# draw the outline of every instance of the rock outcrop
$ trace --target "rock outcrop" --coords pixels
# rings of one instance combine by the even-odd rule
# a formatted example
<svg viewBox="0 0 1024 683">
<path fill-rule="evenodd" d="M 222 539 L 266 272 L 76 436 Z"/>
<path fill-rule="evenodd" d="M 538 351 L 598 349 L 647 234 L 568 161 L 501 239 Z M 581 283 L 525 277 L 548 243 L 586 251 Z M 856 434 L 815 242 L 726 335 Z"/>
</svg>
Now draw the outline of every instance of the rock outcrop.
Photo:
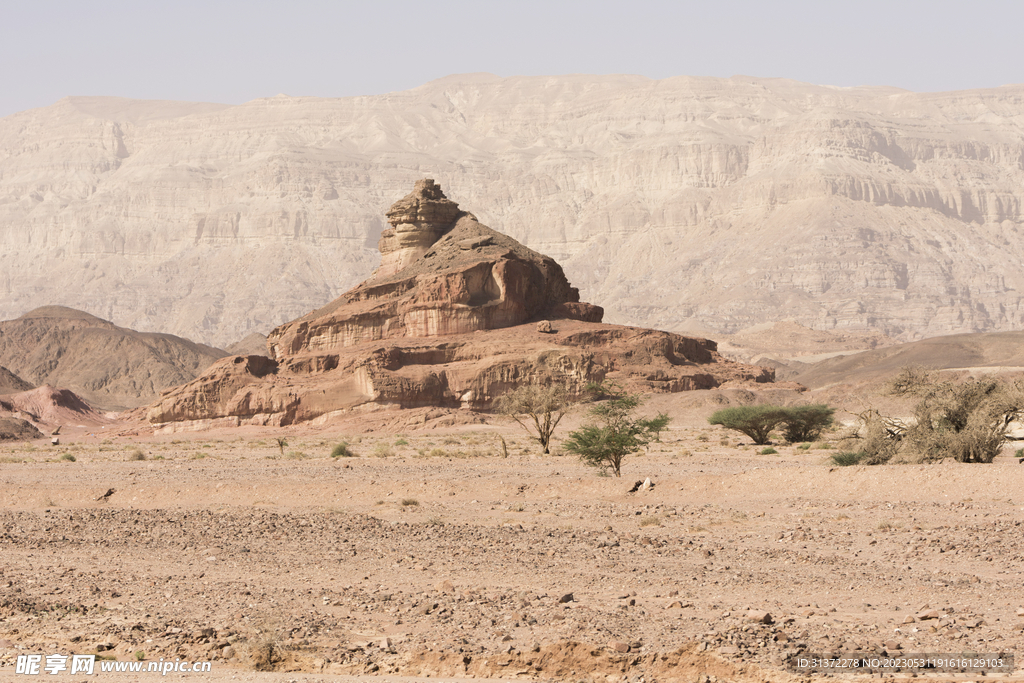
<svg viewBox="0 0 1024 683">
<path fill-rule="evenodd" d="M 28 420 L 0 415 L 0 442 L 7 441 L 22 441 L 42 438 L 43 434 L 32 424 Z"/>
<path fill-rule="evenodd" d="M 333 99 L 272 97 L 237 106 L 77 97 L 0 119 L 0 319 L 52 302 L 82 309 L 132 329 L 165 331 L 218 346 L 270 329 L 319 307 L 369 277 L 378 263 L 377 238 L 392 229 L 392 257 L 380 272 L 402 268 L 421 247 L 417 213 L 391 227 L 381 215 L 427 168 L 485 223 L 556 259 L 585 299 L 604 304 L 608 322 L 718 335 L 785 318 L 816 330 L 872 329 L 903 340 L 958 332 L 1014 330 L 1024 323 L 1024 129 L 1024 85 L 950 93 L 915 93 L 884 87 L 834 88 L 779 79 L 595 76 L 499 78 L 482 74 L 449 77 L 409 91 L 370 97 Z"/>
<path fill-rule="evenodd" d="M 144 333 L 122 328 L 84 312 L 57 306 L 48 306 L 27 313 L 16 319 L 0 322 L 0 364 L 36 386 L 47 384 L 70 390 L 93 405 L 106 410 L 119 410 L 147 405 L 165 388 L 178 385 L 194 378 L 216 359 L 224 356 L 226 352 L 168 334 Z"/>
<path fill-rule="evenodd" d="M 196 380 L 166 392 L 147 412 L 153 423 L 220 420 L 225 424 L 286 424 L 321 419 L 349 411 L 431 406 L 488 410 L 497 397 L 525 382 L 561 382 L 578 394 L 590 382 L 612 379 L 635 391 L 673 392 L 716 387 L 728 381 L 772 381 L 772 371 L 722 359 L 713 341 L 685 337 L 667 332 L 601 324 L 602 308 L 582 302 L 556 261 L 531 250 L 458 210 L 432 181 L 423 181 L 389 213 L 412 237 L 395 250 L 395 233 L 384 232 L 380 241 L 384 266 L 369 279 L 323 308 L 273 330 L 267 339 L 271 358 L 251 355 L 222 358 Z M 446 208 L 434 214 L 420 210 L 426 201 Z"/>
<path fill-rule="evenodd" d="M 601 322 L 603 308 L 580 302 L 578 290 L 570 285 L 558 263 L 479 223 L 472 215 L 460 211 L 430 178 L 417 182 L 414 192 L 397 202 L 387 213 L 395 228 L 383 232 L 379 243 L 383 263 L 373 276 L 329 305 L 272 331 L 267 340 L 271 356 L 277 359 L 301 353 L 323 351 L 399 337 L 433 337 L 509 327 L 542 317 L 559 317 Z"/>
</svg>

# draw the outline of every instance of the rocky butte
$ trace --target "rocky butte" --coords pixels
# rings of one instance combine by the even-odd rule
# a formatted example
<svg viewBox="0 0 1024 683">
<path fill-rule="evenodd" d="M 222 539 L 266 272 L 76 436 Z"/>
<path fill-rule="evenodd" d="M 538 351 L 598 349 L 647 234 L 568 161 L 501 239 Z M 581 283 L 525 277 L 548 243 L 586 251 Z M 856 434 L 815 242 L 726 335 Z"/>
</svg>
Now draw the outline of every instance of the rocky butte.
<svg viewBox="0 0 1024 683">
<path fill-rule="evenodd" d="M 216 361 L 198 379 L 166 392 L 147 412 L 152 423 L 219 420 L 229 424 L 287 424 L 331 417 L 348 411 L 433 406 L 487 411 L 494 399 L 522 383 L 560 381 L 579 393 L 587 383 L 611 378 L 636 391 L 671 392 L 717 387 L 728 381 L 770 382 L 773 371 L 723 359 L 714 342 L 655 330 L 603 324 L 603 308 L 582 301 L 557 262 L 484 225 L 445 196 L 435 181 L 426 178 L 387 212 L 389 225 L 380 238 L 381 264 L 371 277 L 324 307 L 274 329 L 266 340 L 270 356 L 233 356 Z"/>
</svg>

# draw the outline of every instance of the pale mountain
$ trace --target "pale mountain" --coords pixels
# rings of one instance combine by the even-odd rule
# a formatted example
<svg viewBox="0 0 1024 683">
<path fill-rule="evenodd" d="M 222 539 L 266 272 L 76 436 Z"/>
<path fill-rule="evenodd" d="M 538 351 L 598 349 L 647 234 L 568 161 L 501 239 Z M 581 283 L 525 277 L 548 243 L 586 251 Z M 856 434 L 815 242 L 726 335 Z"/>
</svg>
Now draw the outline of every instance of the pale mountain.
<svg viewBox="0 0 1024 683">
<path fill-rule="evenodd" d="M 1024 291 L 1024 86 L 928 95 L 881 87 L 837 88 L 776 79 L 679 77 L 658 81 L 632 76 L 496 77 L 478 74 L 445 78 L 406 92 L 340 99 L 273 97 L 235 106 L 78 97 L 0 119 L 0 317 L 11 317 L 48 302 L 80 308 L 134 329 L 165 331 L 219 345 L 271 328 L 323 305 L 370 275 L 377 263 L 383 211 L 417 179 L 427 176 L 459 191 L 460 202 L 480 209 L 479 220 L 558 260 L 585 300 L 606 308 L 606 320 L 674 331 L 733 332 L 784 318 L 817 330 L 871 330 L 904 340 L 949 333 L 1020 329 Z"/>
</svg>

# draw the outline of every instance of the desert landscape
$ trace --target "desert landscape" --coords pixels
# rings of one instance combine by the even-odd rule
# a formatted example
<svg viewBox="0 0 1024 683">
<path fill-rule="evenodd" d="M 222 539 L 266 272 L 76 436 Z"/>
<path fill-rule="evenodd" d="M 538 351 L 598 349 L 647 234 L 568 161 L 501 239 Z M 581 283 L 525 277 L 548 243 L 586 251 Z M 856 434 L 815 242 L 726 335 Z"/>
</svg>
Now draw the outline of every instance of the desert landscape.
<svg viewBox="0 0 1024 683">
<path fill-rule="evenodd" d="M 807 653 L 1014 653 L 1024 635 L 1024 589 L 1020 588 L 1024 474 L 1009 440 L 989 465 L 956 462 L 839 466 L 832 456 L 858 429 L 864 401 L 878 406 L 884 381 L 906 363 L 1015 377 L 1016 333 L 965 335 L 905 344 L 879 333 L 818 332 L 789 321 L 733 336 L 728 359 L 714 341 L 603 323 L 601 307 L 582 302 L 557 263 L 479 223 L 427 178 L 391 207 L 380 241 L 381 264 L 368 280 L 327 305 L 235 348 L 235 355 L 175 337 L 134 332 L 71 309 L 50 306 L 0 324 L 3 360 L 1 465 L 0 676 L 24 653 L 91 653 L 102 663 L 210 662 L 209 680 L 298 681 L 360 680 L 785 681 L 807 678 L 793 663 Z M 668 428 L 622 462 L 622 478 L 588 466 L 566 450 L 566 437 L 589 420 L 584 384 L 614 382 L 643 399 L 640 413 L 670 417 Z M 707 420 L 718 408 L 759 404 L 798 405 L 826 401 L 837 408 L 836 424 L 812 442 L 761 444 Z M 579 400 L 555 431 L 550 452 L 496 407 L 502 394 L 528 383 L 566 386 Z M 906 414 L 911 405 L 888 398 L 893 414 Z"/>
<path fill-rule="evenodd" d="M 375 99 L 272 98 L 236 106 L 77 97 L 0 121 L 0 427 L 0 680 L 22 680 L 26 654 L 89 654 L 123 681 L 197 677 L 189 671 L 146 672 L 167 663 L 210 663 L 202 679 L 280 682 L 467 680 L 738 683 L 883 676 L 797 671 L 796 662 L 816 654 L 1015 653 L 1024 638 L 1024 448 L 1024 365 L 1015 256 L 1020 226 L 1020 87 L 924 96 L 885 88 L 828 88 L 775 79 L 512 78 L 464 75 Z M 636 400 L 623 417 L 639 436 L 617 465 L 587 466 L 578 437 L 623 398 Z M 780 416 L 761 440 L 711 417 L 765 405 L 780 412 L 827 405 L 830 418 L 799 440 Z M 557 397 L 551 443 L 542 443 L 507 397 L 530 387 Z M 883 677 L 974 682 L 979 672 L 900 672 Z M 1014 665 L 985 678 L 1024 679 Z M 892 379 L 914 369 L 902 394 Z M 82 681 L 67 670 L 42 677 Z"/>
</svg>

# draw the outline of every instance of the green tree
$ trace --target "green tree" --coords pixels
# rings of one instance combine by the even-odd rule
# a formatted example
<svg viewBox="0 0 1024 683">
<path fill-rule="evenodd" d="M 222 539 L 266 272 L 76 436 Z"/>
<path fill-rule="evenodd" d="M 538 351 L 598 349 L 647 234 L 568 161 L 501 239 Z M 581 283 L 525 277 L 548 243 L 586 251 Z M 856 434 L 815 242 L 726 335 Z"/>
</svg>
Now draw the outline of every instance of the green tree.
<svg viewBox="0 0 1024 683">
<path fill-rule="evenodd" d="M 613 385 L 605 388 L 610 397 L 594 405 L 589 412 L 592 421 L 571 432 L 564 443 L 565 450 L 578 455 L 585 464 L 595 467 L 610 468 L 616 477 L 621 477 L 621 467 L 624 457 L 639 450 L 649 443 L 661 429 L 666 426 L 669 418 L 663 414 L 651 419 L 637 418 L 633 415 L 642 402 L 640 396 L 623 393 Z"/>
<path fill-rule="evenodd" d="M 660 441 L 660 433 L 665 430 L 671 418 L 665 413 L 659 413 L 656 417 L 650 419 L 648 423 L 651 430 L 655 436 L 655 440 Z"/>
<path fill-rule="evenodd" d="M 715 412 L 708 420 L 711 425 L 721 425 L 728 429 L 739 431 L 752 439 L 755 444 L 762 445 L 768 444 L 770 432 L 785 421 L 786 415 L 784 409 L 773 405 L 758 405 L 754 406 L 741 406 L 722 409 Z"/>
<path fill-rule="evenodd" d="M 788 407 L 784 409 L 784 438 L 791 443 L 814 441 L 820 436 L 821 432 L 833 424 L 833 417 L 835 410 L 824 404 L 813 404 Z"/>
<path fill-rule="evenodd" d="M 553 432 L 572 404 L 569 396 L 564 387 L 557 385 L 541 385 L 532 383 L 523 385 L 500 397 L 497 402 L 498 412 L 512 418 L 539 442 L 545 454 L 550 452 L 549 447 Z"/>
</svg>

